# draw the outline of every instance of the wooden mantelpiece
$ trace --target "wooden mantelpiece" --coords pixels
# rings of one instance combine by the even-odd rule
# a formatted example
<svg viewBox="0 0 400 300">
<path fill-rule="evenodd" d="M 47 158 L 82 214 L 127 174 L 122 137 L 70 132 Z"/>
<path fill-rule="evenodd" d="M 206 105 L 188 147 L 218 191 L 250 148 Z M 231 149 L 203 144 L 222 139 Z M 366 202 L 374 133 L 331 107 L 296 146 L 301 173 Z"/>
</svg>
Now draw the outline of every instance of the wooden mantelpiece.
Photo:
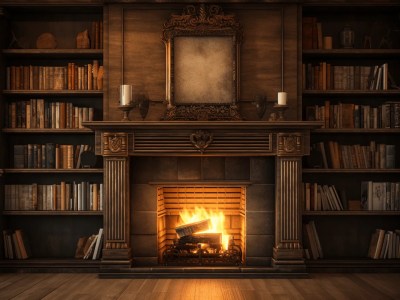
<svg viewBox="0 0 400 300">
<path fill-rule="evenodd" d="M 272 263 L 274 267 L 286 270 L 298 270 L 304 268 L 303 254 L 301 242 L 301 181 L 302 157 L 310 153 L 310 130 L 321 127 L 321 123 L 292 121 L 278 122 L 248 121 L 230 122 L 187 122 L 183 121 L 135 122 L 101 121 L 97 122 L 85 122 L 85 126 L 95 131 L 96 141 L 96 154 L 104 157 L 104 183 L 105 193 L 104 222 L 105 242 L 102 264 L 111 267 L 131 266 L 130 231 L 130 220 L 129 161 L 132 156 L 276 156 L 275 189 L 275 238 Z"/>
</svg>

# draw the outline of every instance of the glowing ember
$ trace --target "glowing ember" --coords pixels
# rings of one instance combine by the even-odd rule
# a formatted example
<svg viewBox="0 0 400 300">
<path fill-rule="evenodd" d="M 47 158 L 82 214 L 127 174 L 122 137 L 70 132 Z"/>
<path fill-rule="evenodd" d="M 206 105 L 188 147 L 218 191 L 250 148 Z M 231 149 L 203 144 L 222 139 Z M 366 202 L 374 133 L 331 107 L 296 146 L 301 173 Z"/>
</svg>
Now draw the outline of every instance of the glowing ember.
<svg viewBox="0 0 400 300">
<path fill-rule="evenodd" d="M 220 211 L 207 210 L 201 207 L 195 207 L 195 210 L 190 210 L 184 209 L 180 214 L 181 219 L 183 223 L 178 225 L 191 223 L 200 221 L 208 219 L 212 222 L 209 230 L 198 232 L 197 233 L 222 233 L 222 242 L 223 250 L 227 250 L 228 248 L 230 236 L 226 232 L 224 228 L 224 224 L 225 218 L 224 214 Z"/>
</svg>

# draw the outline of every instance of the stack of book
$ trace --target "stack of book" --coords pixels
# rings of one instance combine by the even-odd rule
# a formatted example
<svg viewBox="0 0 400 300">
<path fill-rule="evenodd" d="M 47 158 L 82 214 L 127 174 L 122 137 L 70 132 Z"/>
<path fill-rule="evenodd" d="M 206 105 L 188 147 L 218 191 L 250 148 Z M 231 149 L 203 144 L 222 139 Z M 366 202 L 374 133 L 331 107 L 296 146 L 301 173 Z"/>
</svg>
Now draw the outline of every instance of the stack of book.
<svg viewBox="0 0 400 300">
<path fill-rule="evenodd" d="M 4 256 L 4 258 L 9 259 L 26 259 L 31 257 L 31 252 L 30 247 L 25 234 L 20 229 L 12 230 L 5 229 L 3 232 Z"/>
<path fill-rule="evenodd" d="M 371 236 L 370 245 L 369 249 L 368 256 L 373 259 L 396 259 L 400 258 L 400 230 L 388 231 L 381 229 L 376 229 L 374 233 Z"/>
<path fill-rule="evenodd" d="M 101 252 L 103 245 L 103 240 L 104 236 L 103 232 L 103 228 L 100 228 L 97 234 L 94 234 L 88 237 L 83 237 L 79 238 L 77 245 L 75 256 L 75 258 L 82 259 L 91 259 L 95 260 L 100 258 L 101 256 Z"/>
<path fill-rule="evenodd" d="M 322 211 L 333 210 L 342 210 L 347 209 L 347 205 L 346 200 L 342 193 L 341 197 L 334 185 L 320 185 L 316 183 L 310 183 L 306 182 L 308 183 L 304 183 L 305 195 L 305 211 L 317 211 L 324 210 Z"/>
</svg>

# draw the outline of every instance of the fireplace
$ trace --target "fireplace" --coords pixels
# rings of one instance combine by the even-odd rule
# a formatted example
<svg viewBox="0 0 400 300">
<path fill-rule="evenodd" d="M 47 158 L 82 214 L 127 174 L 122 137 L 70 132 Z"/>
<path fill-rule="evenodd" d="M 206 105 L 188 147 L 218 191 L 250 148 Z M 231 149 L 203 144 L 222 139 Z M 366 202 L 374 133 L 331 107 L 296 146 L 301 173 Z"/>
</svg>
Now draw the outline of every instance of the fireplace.
<svg viewBox="0 0 400 300">
<path fill-rule="evenodd" d="M 263 272 L 268 268 L 282 272 L 297 272 L 304 269 L 303 252 L 301 242 L 301 166 L 302 156 L 309 154 L 309 131 L 319 125 L 312 122 L 236 122 L 232 121 L 220 122 L 123 122 L 104 121 L 100 122 L 87 122 L 85 125 L 95 130 L 96 140 L 96 153 L 104 158 L 104 176 L 105 198 L 104 226 L 105 240 L 102 263 L 103 268 L 115 272 L 122 269 L 137 273 L 144 268 L 149 272 L 167 272 L 163 255 L 168 245 L 172 245 L 176 236 L 176 227 L 180 225 L 179 211 L 185 207 L 192 210 L 199 204 L 211 209 L 217 208 L 227 216 L 225 228 L 233 238 L 234 243 L 240 246 L 242 259 L 235 267 L 236 273 Z M 227 197 L 221 197 L 226 191 L 232 191 L 236 198 L 228 206 Z M 201 195 L 205 190 L 215 195 L 211 200 Z M 188 267 L 179 270 L 183 273 L 192 270 Z M 192 194 L 192 200 L 184 202 L 189 194 Z"/>
<path fill-rule="evenodd" d="M 162 186 L 157 188 L 157 220 L 158 262 L 164 265 L 191 265 L 195 266 L 204 265 L 216 266 L 221 265 L 243 265 L 245 261 L 245 238 L 246 234 L 245 219 L 245 206 L 246 188 L 242 186 L 202 185 L 180 185 Z"/>
</svg>

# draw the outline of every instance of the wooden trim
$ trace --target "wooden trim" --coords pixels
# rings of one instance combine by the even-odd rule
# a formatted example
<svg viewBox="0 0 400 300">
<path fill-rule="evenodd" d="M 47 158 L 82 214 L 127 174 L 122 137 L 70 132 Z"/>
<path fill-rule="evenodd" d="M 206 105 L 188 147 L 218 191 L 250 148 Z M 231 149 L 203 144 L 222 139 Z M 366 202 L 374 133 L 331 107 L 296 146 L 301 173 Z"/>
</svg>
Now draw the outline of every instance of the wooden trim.
<svg viewBox="0 0 400 300">
<path fill-rule="evenodd" d="M 55 210 L 43 211 L 9 211 L 5 210 L 4 212 L 3 210 L 3 215 L 16 216 L 61 216 L 59 215 L 68 216 L 102 216 L 104 212 L 100 211 L 68 211 L 70 210 L 62 211 Z"/>
<path fill-rule="evenodd" d="M 303 211 L 303 216 L 400 216 L 400 211 L 357 211 L 350 210 L 346 211 Z"/>
</svg>

